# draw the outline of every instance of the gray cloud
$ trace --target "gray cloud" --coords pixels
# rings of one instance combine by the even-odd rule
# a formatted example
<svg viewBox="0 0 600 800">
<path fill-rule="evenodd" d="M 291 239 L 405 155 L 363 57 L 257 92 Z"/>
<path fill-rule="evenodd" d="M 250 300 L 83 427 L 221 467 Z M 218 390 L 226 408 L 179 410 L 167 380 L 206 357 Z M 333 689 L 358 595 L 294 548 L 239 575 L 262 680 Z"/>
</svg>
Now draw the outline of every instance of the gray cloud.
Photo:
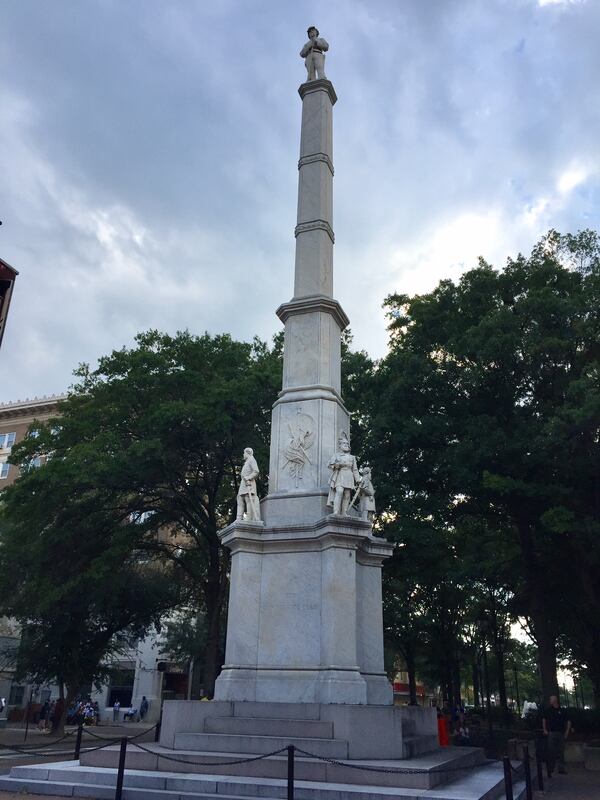
<svg viewBox="0 0 600 800">
<path fill-rule="evenodd" d="M 379 356 L 385 349 L 385 323 L 379 305 L 390 290 L 427 291 L 444 275 L 457 276 L 482 254 L 500 266 L 506 256 L 527 248 L 550 226 L 567 231 L 597 224 L 600 203 L 598 149 L 600 110 L 594 94 L 600 67 L 596 36 L 600 20 L 600 3 L 526 0 L 386 0 L 288 3 L 221 0 L 214 8 L 189 0 L 167 3 L 156 0 L 55 0 L 51 3 L 4 3 L 0 47 L 2 125 L 0 129 L 1 218 L 0 255 L 21 271 L 0 359 L 0 401 L 64 389 L 76 364 L 127 344 L 140 329 L 230 331 L 239 338 L 270 335 L 280 328 L 272 310 L 291 296 L 300 108 L 296 90 L 304 74 L 298 53 L 308 24 L 316 23 L 332 45 L 326 68 L 340 98 L 335 110 L 335 163 L 336 293 L 351 318 L 356 344 Z"/>
</svg>

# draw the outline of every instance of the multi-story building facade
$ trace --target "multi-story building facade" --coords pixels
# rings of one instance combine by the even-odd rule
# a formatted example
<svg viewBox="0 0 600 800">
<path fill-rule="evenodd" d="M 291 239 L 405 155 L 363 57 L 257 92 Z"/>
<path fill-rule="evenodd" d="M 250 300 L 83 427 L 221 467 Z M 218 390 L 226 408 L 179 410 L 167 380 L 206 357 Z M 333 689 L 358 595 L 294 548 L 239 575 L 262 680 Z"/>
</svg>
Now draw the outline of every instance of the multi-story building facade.
<svg viewBox="0 0 600 800">
<path fill-rule="evenodd" d="M 45 422 L 58 414 L 58 404 L 63 397 L 54 395 L 50 397 L 37 398 L 7 403 L 0 403 L 0 491 L 15 481 L 20 471 L 19 466 L 9 464 L 8 461 L 12 448 L 25 437 L 34 421 Z M 29 466 L 33 467 L 40 466 L 43 462 L 43 458 L 37 459 Z"/>
<path fill-rule="evenodd" d="M 122 720 L 124 710 L 131 707 L 139 708 L 144 695 L 149 702 L 148 722 L 155 722 L 160 714 L 162 699 L 185 699 L 188 695 L 188 667 L 168 660 L 168 656 L 161 651 L 161 641 L 154 631 L 150 633 L 133 649 L 116 660 L 111 680 L 98 690 L 88 689 L 94 700 L 98 700 L 103 720 L 113 719 L 113 702 L 120 700 Z M 33 422 L 45 422 L 59 415 L 59 403 L 66 397 L 61 395 L 0 404 L 0 492 L 16 480 L 20 472 L 20 466 L 7 463 L 13 447 L 27 436 Z M 56 686 L 35 687 L 25 682 L 18 683 L 14 679 L 14 654 L 19 644 L 19 631 L 14 621 L 0 618 L 0 697 L 6 698 L 7 706 L 3 715 L 18 716 L 29 702 L 36 704 L 59 695 Z M 41 457 L 28 464 L 28 468 L 41 467 L 46 459 Z"/>
</svg>

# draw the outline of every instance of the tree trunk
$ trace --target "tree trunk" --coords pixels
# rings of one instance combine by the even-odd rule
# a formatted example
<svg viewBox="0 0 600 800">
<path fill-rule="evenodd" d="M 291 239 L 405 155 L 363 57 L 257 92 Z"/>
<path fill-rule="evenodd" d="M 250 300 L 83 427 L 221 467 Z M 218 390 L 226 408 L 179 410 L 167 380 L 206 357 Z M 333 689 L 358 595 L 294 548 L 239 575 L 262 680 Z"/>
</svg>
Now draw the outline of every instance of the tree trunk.
<svg viewBox="0 0 600 800">
<path fill-rule="evenodd" d="M 51 720 L 51 733 L 53 733 L 60 737 L 64 735 L 66 719 L 71 691 L 67 690 L 67 699 L 65 700 L 64 682 L 60 679 L 58 680 L 59 698 L 56 704 L 54 714 Z"/>
<path fill-rule="evenodd" d="M 503 650 L 499 648 L 494 648 L 494 654 L 497 667 L 497 671 L 498 689 L 501 707 L 506 711 L 508 709 L 506 683 L 505 676 L 504 654 Z"/>
<path fill-rule="evenodd" d="M 558 696 L 559 692 L 557 674 L 556 644 L 554 635 L 543 609 L 539 609 L 539 604 L 534 602 L 535 610 L 531 610 L 531 618 L 537 649 L 537 657 L 540 674 L 543 702 L 547 704 L 549 696 L 554 695 Z"/>
<path fill-rule="evenodd" d="M 480 706 L 480 692 L 479 671 L 478 666 L 476 662 L 471 665 L 473 686 L 474 706 L 478 709 Z"/>
<path fill-rule="evenodd" d="M 454 696 L 453 701 L 455 706 L 459 706 L 462 705 L 462 698 L 460 670 L 460 661 L 458 657 L 453 661 L 452 668 L 453 680 Z"/>
<path fill-rule="evenodd" d="M 527 522 L 518 522 L 517 527 L 519 540 L 524 559 L 524 568 L 526 583 L 526 595 L 536 643 L 538 652 L 538 661 L 542 690 L 543 702 L 547 702 L 551 695 L 558 695 L 558 688 L 556 654 L 556 639 L 548 616 L 542 567 L 535 552 L 532 528 Z"/>
<path fill-rule="evenodd" d="M 414 706 L 418 705 L 417 699 L 416 682 L 415 654 L 410 647 L 405 653 L 405 659 L 408 675 L 409 697 L 409 705 Z"/>
<path fill-rule="evenodd" d="M 209 549 L 209 567 L 205 590 L 207 633 L 204 658 L 203 677 L 203 694 L 212 699 L 214 692 L 215 681 L 220 671 L 221 629 L 221 616 L 224 593 L 223 583 L 226 579 L 221 569 L 219 547 L 218 542 L 211 542 Z"/>
</svg>

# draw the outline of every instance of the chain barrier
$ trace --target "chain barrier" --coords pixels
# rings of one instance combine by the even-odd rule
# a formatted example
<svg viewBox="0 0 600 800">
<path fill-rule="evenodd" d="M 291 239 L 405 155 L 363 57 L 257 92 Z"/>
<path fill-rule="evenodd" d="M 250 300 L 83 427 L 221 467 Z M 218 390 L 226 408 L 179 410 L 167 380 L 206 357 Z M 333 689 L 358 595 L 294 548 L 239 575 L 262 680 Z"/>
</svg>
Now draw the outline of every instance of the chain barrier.
<svg viewBox="0 0 600 800">
<path fill-rule="evenodd" d="M 157 728 L 157 724 L 151 727 L 140 732 L 132 736 L 128 737 L 118 737 L 116 741 L 121 741 L 122 738 L 127 738 L 129 742 L 141 737 L 144 735 L 149 733 Z M 83 733 L 88 734 L 94 738 L 99 740 L 108 741 L 109 739 L 93 732 L 90 728 L 83 727 Z"/>
<path fill-rule="evenodd" d="M 58 739 L 55 739 L 45 744 L 19 744 L 14 746 L 17 748 L 22 748 L 24 751 L 30 748 L 34 748 L 39 750 L 54 746 L 58 744 L 74 734 L 72 732 L 68 732 Z M 0 747 L 7 747 L 12 748 L 12 745 L 6 745 L 0 744 Z"/>
<path fill-rule="evenodd" d="M 57 755 L 72 755 L 72 749 L 66 750 L 48 750 L 44 753 L 38 751 L 50 747 L 57 743 L 53 742 L 34 750 L 30 748 L 24 748 L 18 745 L 8 745 L 0 744 L 0 749 L 21 754 L 22 755 L 28 755 L 46 757 Z M 81 749 L 85 752 L 93 752 L 113 745 L 119 742 L 120 738 L 109 740 L 105 744 L 94 747 L 85 747 Z"/>
<path fill-rule="evenodd" d="M 287 746 L 272 752 L 266 754 L 248 758 L 216 762 L 194 761 L 187 759 L 179 759 L 175 757 L 167 756 L 162 753 L 146 748 L 138 742 L 135 747 L 154 756 L 170 761 L 187 764 L 196 764 L 204 766 L 223 766 L 253 762 L 268 758 L 282 753 L 287 751 Z"/>
</svg>

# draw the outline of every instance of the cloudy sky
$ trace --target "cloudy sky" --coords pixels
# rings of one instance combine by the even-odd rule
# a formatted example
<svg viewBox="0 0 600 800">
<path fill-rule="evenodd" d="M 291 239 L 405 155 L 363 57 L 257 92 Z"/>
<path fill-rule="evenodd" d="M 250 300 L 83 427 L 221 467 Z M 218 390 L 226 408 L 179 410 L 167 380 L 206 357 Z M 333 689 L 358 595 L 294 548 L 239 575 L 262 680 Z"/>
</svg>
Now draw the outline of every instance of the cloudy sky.
<svg viewBox="0 0 600 800">
<path fill-rule="evenodd" d="M 553 226 L 563 232 L 599 226 L 600 196 L 600 1 L 589 0 L 241 0 L 0 0 L 0 256 L 20 271 L 0 358 L 0 401 L 64 391 L 77 364 L 129 344 L 138 330 L 231 332 L 236 338 L 269 337 L 280 328 L 273 309 L 292 295 L 300 112 L 297 88 L 306 75 L 299 52 L 307 25 L 315 23 L 331 45 L 326 68 L 340 98 L 334 113 L 335 293 L 350 317 L 356 345 L 379 357 L 385 352 L 386 334 L 381 302 L 389 291 L 422 292 L 474 265 L 480 253 L 498 267 Z"/>
</svg>

